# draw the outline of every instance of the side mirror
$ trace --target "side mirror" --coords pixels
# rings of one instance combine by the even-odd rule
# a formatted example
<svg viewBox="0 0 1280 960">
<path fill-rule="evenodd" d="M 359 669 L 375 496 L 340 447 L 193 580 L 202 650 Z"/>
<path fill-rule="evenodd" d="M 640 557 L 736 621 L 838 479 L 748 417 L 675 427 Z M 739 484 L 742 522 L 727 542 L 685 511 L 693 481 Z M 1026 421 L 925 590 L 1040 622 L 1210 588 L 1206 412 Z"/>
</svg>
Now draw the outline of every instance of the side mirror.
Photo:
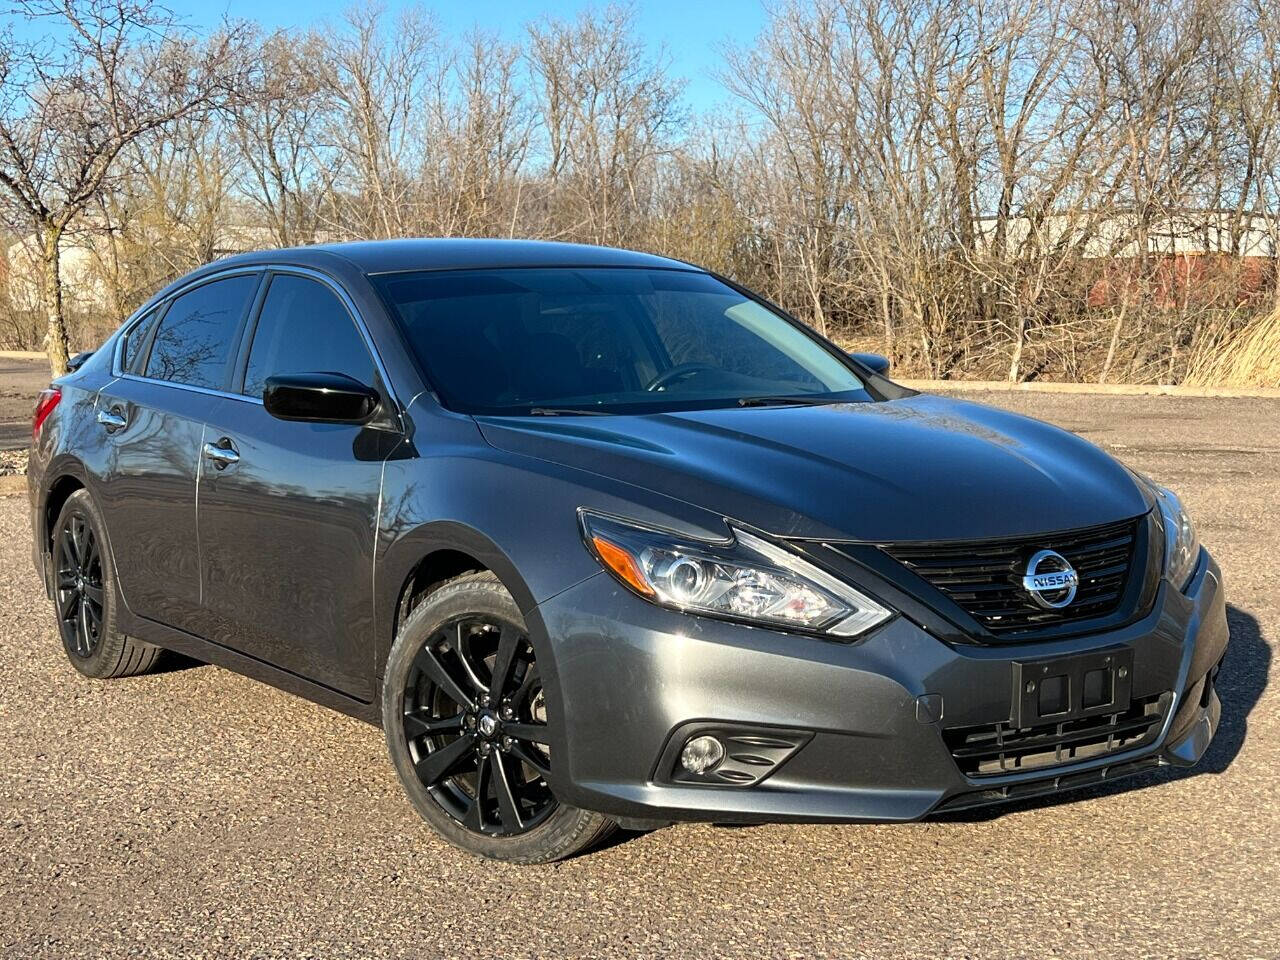
<svg viewBox="0 0 1280 960">
<path fill-rule="evenodd" d="M 853 352 L 849 354 L 854 360 L 878 374 L 886 374 L 890 367 L 890 360 L 886 357 L 878 354 Z"/>
<path fill-rule="evenodd" d="M 380 396 L 376 390 L 346 375 L 336 373 L 316 372 L 280 375 L 267 378 L 263 396 L 264 407 L 269 414 L 281 420 L 310 422 L 364 424 L 374 416 L 380 402 Z"/>
</svg>

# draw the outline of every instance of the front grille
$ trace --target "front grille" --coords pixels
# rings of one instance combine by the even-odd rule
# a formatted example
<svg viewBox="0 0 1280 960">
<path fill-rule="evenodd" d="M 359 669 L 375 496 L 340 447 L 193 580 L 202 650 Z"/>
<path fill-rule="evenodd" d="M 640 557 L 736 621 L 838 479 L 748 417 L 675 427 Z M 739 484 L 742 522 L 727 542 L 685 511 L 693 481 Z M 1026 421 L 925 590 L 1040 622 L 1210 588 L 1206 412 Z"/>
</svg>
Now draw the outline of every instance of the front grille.
<svg viewBox="0 0 1280 960">
<path fill-rule="evenodd" d="M 888 544 L 881 548 L 944 593 L 993 634 L 1027 632 L 1060 624 L 1108 616 L 1116 611 L 1125 595 L 1137 541 L 1139 518 L 1081 530 L 992 541 Z M 1020 583 L 1031 555 L 1042 549 L 1054 550 L 1068 560 L 1081 579 L 1074 600 L 1064 609 L 1046 609 L 1034 603 Z"/>
<path fill-rule="evenodd" d="M 1018 729 L 1007 721 L 977 726 L 947 729 L 943 731 L 944 739 L 961 771 L 969 777 L 993 776 L 1064 765 L 1139 747 L 1153 741 L 1159 730 L 1169 698 L 1168 694 L 1134 701 L 1125 711 Z"/>
</svg>

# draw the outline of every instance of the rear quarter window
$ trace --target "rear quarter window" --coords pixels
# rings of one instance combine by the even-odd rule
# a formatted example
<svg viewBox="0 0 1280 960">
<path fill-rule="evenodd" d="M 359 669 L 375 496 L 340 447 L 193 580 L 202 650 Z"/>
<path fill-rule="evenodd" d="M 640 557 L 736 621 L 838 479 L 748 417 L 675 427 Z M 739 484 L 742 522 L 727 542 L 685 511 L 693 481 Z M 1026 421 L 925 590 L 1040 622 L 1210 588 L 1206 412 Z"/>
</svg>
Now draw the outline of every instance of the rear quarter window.
<svg viewBox="0 0 1280 960">
<path fill-rule="evenodd" d="M 149 312 L 123 335 L 121 359 L 121 370 L 126 373 L 141 374 L 145 365 L 147 344 L 151 334 L 162 311 L 158 308 Z"/>
</svg>

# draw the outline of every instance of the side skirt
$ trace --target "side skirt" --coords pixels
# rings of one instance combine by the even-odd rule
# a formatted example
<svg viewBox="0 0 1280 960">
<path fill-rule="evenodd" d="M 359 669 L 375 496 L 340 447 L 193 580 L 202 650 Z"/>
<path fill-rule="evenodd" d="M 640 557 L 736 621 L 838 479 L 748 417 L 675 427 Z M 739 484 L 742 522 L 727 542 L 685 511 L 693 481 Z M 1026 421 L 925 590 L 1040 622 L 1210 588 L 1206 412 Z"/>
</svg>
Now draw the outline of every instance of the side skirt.
<svg viewBox="0 0 1280 960">
<path fill-rule="evenodd" d="M 204 663 L 218 666 L 377 726 L 382 725 L 378 701 L 367 703 L 246 654 L 123 610 L 121 618 L 125 633 Z"/>
</svg>

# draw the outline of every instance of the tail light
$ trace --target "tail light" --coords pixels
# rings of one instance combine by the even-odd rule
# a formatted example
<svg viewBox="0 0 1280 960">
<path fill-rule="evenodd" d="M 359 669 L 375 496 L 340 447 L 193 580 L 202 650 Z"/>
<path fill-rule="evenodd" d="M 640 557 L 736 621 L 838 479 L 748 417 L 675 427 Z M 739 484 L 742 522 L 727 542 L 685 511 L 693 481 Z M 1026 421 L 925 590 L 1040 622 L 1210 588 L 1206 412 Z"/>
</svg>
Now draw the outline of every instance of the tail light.
<svg viewBox="0 0 1280 960">
<path fill-rule="evenodd" d="M 33 416 L 33 438 L 38 438 L 42 427 L 45 421 L 61 400 L 61 390 L 56 387 L 51 387 L 41 391 L 37 399 Z"/>
</svg>

